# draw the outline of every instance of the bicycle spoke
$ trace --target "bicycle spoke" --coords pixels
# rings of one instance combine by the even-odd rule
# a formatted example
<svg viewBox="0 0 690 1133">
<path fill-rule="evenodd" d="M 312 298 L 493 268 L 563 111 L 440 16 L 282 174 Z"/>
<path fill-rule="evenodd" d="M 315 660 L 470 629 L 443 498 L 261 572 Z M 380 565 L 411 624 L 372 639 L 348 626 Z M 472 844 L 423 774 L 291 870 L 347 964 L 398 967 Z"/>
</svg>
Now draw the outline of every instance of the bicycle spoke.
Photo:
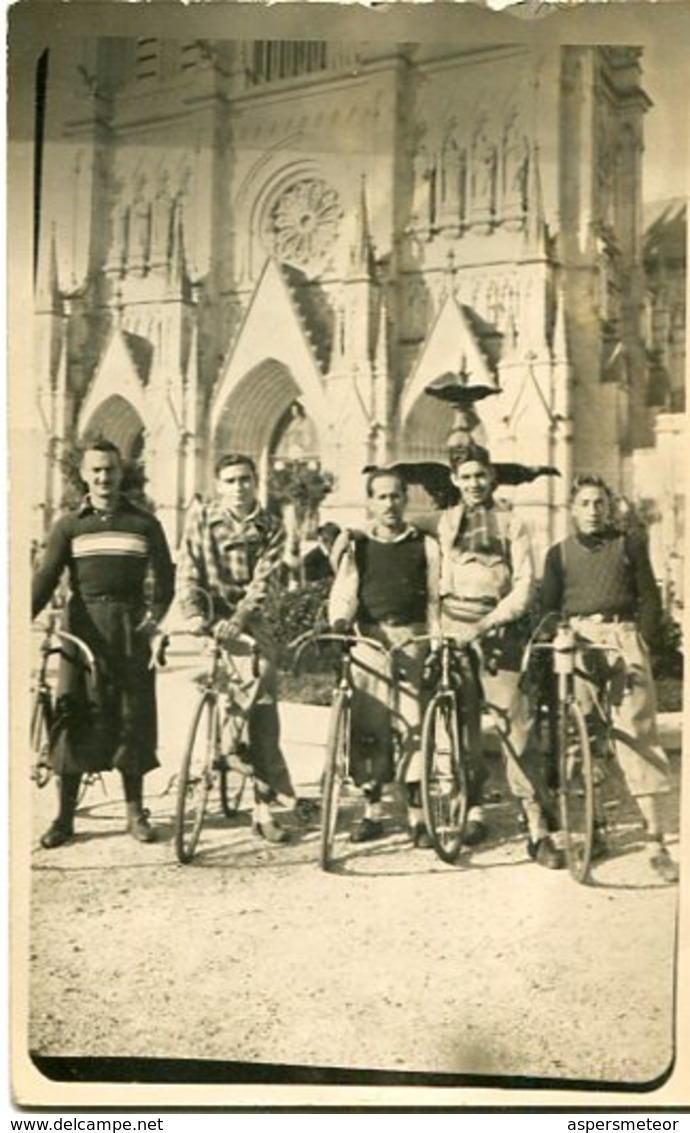
<svg viewBox="0 0 690 1133">
<path fill-rule="evenodd" d="M 185 865 L 192 859 L 199 839 L 213 778 L 213 768 L 218 746 L 218 728 L 216 704 L 213 696 L 203 695 L 200 701 L 193 722 L 179 774 L 176 815 L 175 845 L 178 860 Z"/>
<path fill-rule="evenodd" d="M 588 876 L 592 853 L 594 814 L 593 781 L 591 752 L 584 719 L 578 705 L 570 703 L 563 706 L 559 723 L 559 795 L 561 819 L 565 840 L 566 857 L 571 875 L 579 882 L 584 882 Z"/>
<path fill-rule="evenodd" d="M 39 788 L 44 787 L 52 776 L 52 769 L 49 758 L 50 747 L 49 740 L 48 705 L 39 694 L 32 710 L 30 739 L 32 756 L 31 778 Z"/>
<path fill-rule="evenodd" d="M 341 789 L 348 772 L 350 733 L 350 719 L 349 702 L 337 695 L 332 708 L 331 723 L 326 755 L 321 816 L 320 864 L 322 869 L 328 870 L 332 864 Z"/>
<path fill-rule="evenodd" d="M 443 860 L 451 863 L 456 860 L 461 848 L 467 808 L 466 782 L 453 699 L 438 695 L 430 702 L 425 715 L 422 737 L 423 770 L 422 775 L 422 795 L 426 824 L 437 854 Z"/>
</svg>

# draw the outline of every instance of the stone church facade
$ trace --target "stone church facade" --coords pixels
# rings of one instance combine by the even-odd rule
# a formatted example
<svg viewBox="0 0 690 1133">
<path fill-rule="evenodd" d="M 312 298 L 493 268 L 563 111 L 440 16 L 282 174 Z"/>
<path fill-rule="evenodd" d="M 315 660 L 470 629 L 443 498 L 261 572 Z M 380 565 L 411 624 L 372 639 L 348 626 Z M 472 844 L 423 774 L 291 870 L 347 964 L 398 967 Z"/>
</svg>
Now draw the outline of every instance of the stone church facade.
<svg viewBox="0 0 690 1133">
<path fill-rule="evenodd" d="M 192 41 L 153 39 L 90 39 L 42 59 L 35 321 L 39 528 L 60 505 L 60 449 L 94 433 L 104 433 L 145 466 L 148 490 L 174 546 L 190 499 L 211 489 L 213 460 L 229 448 L 252 453 L 265 477 L 278 459 L 309 461 L 335 477 L 321 514 L 343 521 L 362 519 L 364 464 L 400 458 L 442 459 L 453 412 L 423 390 L 448 370 L 501 391 L 479 403 L 480 435 L 497 459 L 557 465 L 563 475 L 515 488 L 515 498 L 542 547 L 563 533 L 568 480 L 576 471 L 599 470 L 620 492 L 633 493 L 634 452 L 656 441 L 648 409 L 649 360 L 643 339 L 645 292 L 641 187 L 644 116 L 650 103 L 642 87 L 642 53 L 632 47 L 507 45 L 476 49 L 450 44 L 365 44 L 325 41 Z"/>
</svg>

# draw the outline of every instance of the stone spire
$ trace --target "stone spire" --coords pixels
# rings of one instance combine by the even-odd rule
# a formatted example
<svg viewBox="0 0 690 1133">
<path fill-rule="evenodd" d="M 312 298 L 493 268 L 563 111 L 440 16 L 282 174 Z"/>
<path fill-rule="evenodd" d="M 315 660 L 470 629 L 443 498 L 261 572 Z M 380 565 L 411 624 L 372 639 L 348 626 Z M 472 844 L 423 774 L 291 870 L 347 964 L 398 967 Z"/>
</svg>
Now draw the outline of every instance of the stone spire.
<svg viewBox="0 0 690 1133">
<path fill-rule="evenodd" d="M 351 277 L 364 276 L 369 279 L 373 273 L 373 249 L 368 214 L 366 187 L 366 177 L 362 173 L 360 181 L 359 195 L 353 218 L 353 233 L 349 251 L 349 273 Z"/>
</svg>

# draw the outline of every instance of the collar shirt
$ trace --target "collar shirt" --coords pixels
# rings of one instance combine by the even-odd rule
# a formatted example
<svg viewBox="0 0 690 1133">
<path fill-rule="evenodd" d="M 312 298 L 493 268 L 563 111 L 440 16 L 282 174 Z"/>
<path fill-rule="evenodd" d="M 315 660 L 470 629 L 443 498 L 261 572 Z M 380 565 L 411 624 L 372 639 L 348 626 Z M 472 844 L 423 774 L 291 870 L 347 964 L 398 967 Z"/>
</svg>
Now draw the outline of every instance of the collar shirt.
<svg viewBox="0 0 690 1133">
<path fill-rule="evenodd" d="M 208 594 L 213 601 L 213 621 L 230 614 L 241 619 L 258 610 L 264 602 L 270 590 L 278 584 L 277 573 L 285 555 L 285 533 L 281 520 L 259 506 L 248 517 L 240 518 L 213 502 L 195 504 L 189 513 L 179 553 L 177 573 L 177 596 L 183 613 L 187 616 L 200 615 L 208 620 L 209 612 Z"/>
<path fill-rule="evenodd" d="M 457 607 L 462 616 L 471 621 L 480 620 L 485 628 L 497 627 L 515 620 L 526 613 L 532 601 L 535 583 L 534 563 L 528 531 L 513 511 L 493 502 L 470 509 L 461 504 L 443 511 L 440 517 L 438 531 L 441 555 L 441 599 Z"/>
<path fill-rule="evenodd" d="M 426 625 L 428 632 L 436 635 L 439 631 L 439 581 L 440 571 L 438 542 L 435 538 L 407 523 L 392 539 L 377 536 L 375 524 L 371 524 L 364 530 L 344 530 L 337 538 L 331 554 L 331 562 L 335 571 L 335 577 L 329 596 L 328 617 L 331 624 L 342 620 L 352 622 L 361 617 L 360 590 L 361 582 L 357 560 L 357 546 L 363 542 L 370 542 L 381 548 L 400 548 L 402 557 L 406 557 L 404 549 L 407 544 L 422 541 L 426 566 L 424 589 L 426 593 Z M 391 576 L 382 577 L 380 581 L 384 591 Z M 401 579 L 397 577 L 393 581 L 398 584 Z"/>
</svg>

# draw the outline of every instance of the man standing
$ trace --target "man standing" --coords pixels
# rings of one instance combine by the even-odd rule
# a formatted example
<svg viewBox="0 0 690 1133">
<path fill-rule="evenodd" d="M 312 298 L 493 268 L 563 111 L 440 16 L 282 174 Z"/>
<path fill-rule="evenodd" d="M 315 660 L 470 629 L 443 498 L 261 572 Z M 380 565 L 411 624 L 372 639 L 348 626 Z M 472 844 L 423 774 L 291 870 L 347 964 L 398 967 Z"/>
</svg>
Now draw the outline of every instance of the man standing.
<svg viewBox="0 0 690 1133">
<path fill-rule="evenodd" d="M 285 548 L 285 532 L 281 522 L 258 504 L 256 466 L 250 457 L 237 452 L 222 456 L 215 467 L 216 501 L 196 504 L 190 513 L 180 549 L 177 572 L 177 595 L 181 612 L 187 618 L 191 633 L 211 633 L 222 643 L 245 633 L 256 639 L 260 652 L 260 690 L 248 717 L 249 758 L 255 777 L 254 833 L 273 843 L 286 842 L 287 834 L 274 819 L 270 804 L 278 798 L 293 803 L 294 792 L 286 762 L 280 749 L 274 644 L 262 617 L 262 608 L 271 589 L 277 585 Z"/>
<path fill-rule="evenodd" d="M 514 796 L 520 801 L 529 831 L 528 855 L 545 868 L 563 868 L 563 856 L 549 834 L 545 810 L 546 797 L 541 782 L 538 751 L 528 699 L 518 684 L 524 639 L 520 623 L 533 601 L 535 574 L 528 531 L 511 510 L 493 500 L 493 475 L 488 451 L 472 442 L 452 451 L 452 480 L 460 494 L 460 503 L 441 513 L 438 529 L 441 557 L 441 630 L 464 643 L 479 642 L 481 683 L 486 701 L 494 707 L 498 725 L 508 784 Z M 487 833 L 481 801 L 486 772 L 481 740 L 481 706 L 478 686 L 469 680 L 468 689 L 476 688 L 476 701 L 465 704 L 470 762 L 468 819 L 464 840 L 470 846 L 483 840 Z"/>
<path fill-rule="evenodd" d="M 57 848 L 73 838 L 75 809 L 82 773 L 118 769 L 122 775 L 130 835 L 142 843 L 156 840 L 143 805 L 143 775 L 156 767 L 157 719 L 154 672 L 151 667 L 151 642 L 173 596 L 173 567 L 163 528 L 151 513 L 133 504 L 120 490 L 123 472 L 120 450 L 107 440 L 91 442 L 84 453 L 80 472 L 88 492 L 78 511 L 60 518 L 49 534 L 44 556 L 32 579 L 32 608 L 34 617 L 46 606 L 66 568 L 70 574 L 65 629 L 84 641 L 96 658 L 95 691 L 90 696 L 85 674 L 76 657 L 61 657 L 57 701 L 57 719 L 51 733 L 51 761 L 59 780 L 59 814 L 40 841 L 45 849 Z M 152 601 L 146 599 L 147 572 L 153 572 L 154 586 Z"/>
<path fill-rule="evenodd" d="M 659 796 L 669 791 L 667 755 L 659 744 L 656 721 L 656 698 L 648 651 L 655 646 L 661 618 L 661 604 L 643 534 L 632 524 L 627 532 L 618 531 L 611 523 L 611 493 L 601 477 L 589 474 L 576 477 L 571 492 L 571 512 L 575 533 L 549 550 L 546 557 L 541 601 L 543 614 L 555 613 L 568 618 L 578 637 L 612 649 L 611 670 L 608 680 L 617 758 L 632 796 L 636 799 L 644 820 L 651 868 L 670 884 L 678 880 L 678 868 L 665 847 Z M 586 680 L 577 681 L 577 695 L 586 713 L 591 692 Z M 599 851 L 606 850 L 602 831 L 598 831 Z"/>
<path fill-rule="evenodd" d="M 413 635 L 438 632 L 438 549 L 434 539 L 413 528 L 404 518 L 407 495 L 405 482 L 397 475 L 380 470 L 371 472 L 367 481 L 368 506 L 373 521 L 366 532 L 344 532 L 333 549 L 333 560 L 339 564 L 329 607 L 329 620 L 335 630 L 348 631 L 353 620 L 362 635 L 379 641 L 388 648 L 405 643 Z M 425 649 L 418 646 L 402 653 L 393 673 L 386 657 L 365 642 L 353 651 L 356 692 L 353 705 L 351 769 L 355 783 L 364 788 L 365 816 L 350 836 L 353 842 L 366 842 L 383 836 L 381 804 L 383 785 L 394 778 L 393 729 L 397 730 L 407 764 L 406 786 L 410 831 L 415 847 L 430 848 L 431 842 L 423 821 L 420 788 L 420 687 Z"/>
<path fill-rule="evenodd" d="M 330 580 L 335 576 L 331 562 L 331 554 L 336 540 L 340 533 L 340 528 L 336 523 L 328 522 L 318 527 L 317 535 L 318 542 L 304 557 L 302 566 L 304 581 L 308 583 Z"/>
</svg>

